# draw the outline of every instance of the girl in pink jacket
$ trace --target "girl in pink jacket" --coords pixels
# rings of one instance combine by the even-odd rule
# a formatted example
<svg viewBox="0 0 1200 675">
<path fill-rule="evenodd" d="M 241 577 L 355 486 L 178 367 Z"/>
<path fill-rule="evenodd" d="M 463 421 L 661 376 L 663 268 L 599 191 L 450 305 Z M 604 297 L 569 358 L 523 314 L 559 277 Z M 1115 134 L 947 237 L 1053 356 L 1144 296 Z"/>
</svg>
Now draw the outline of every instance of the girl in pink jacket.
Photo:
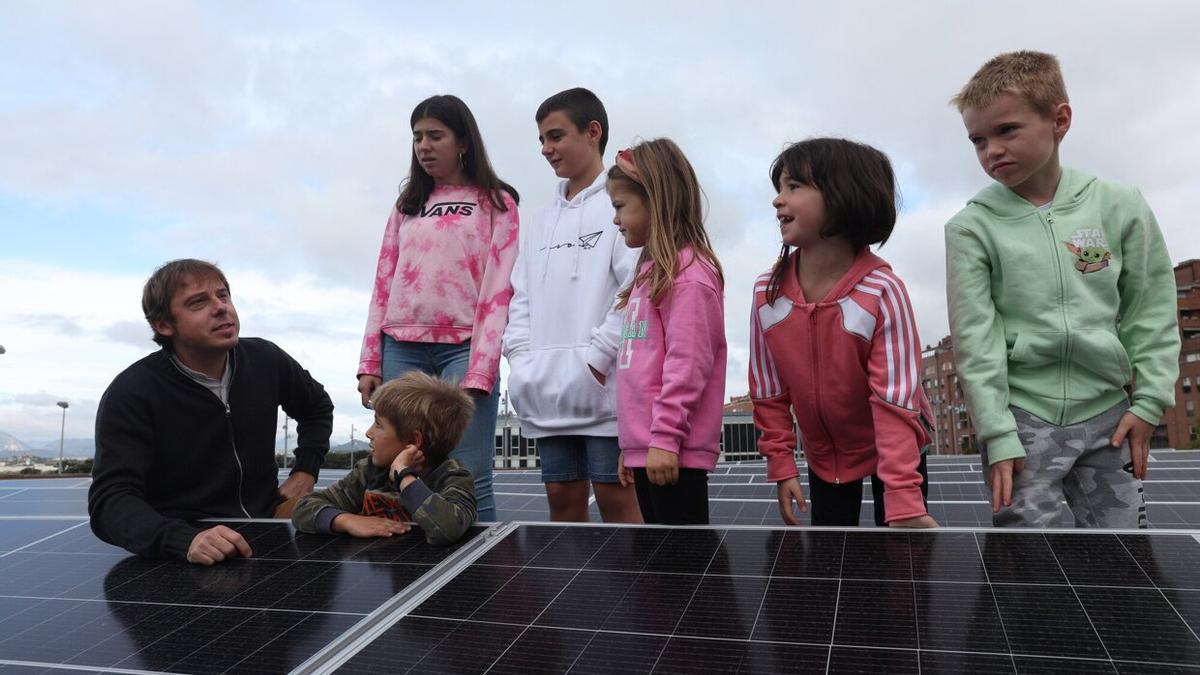
<svg viewBox="0 0 1200 675">
<path fill-rule="evenodd" d="M 617 365 L 617 418 L 620 449 L 619 475 L 622 485 L 634 484 L 644 522 L 677 525 L 708 524 L 707 475 L 715 466 L 719 453 L 726 353 L 723 319 L 723 275 L 704 228 L 700 189 L 693 168 L 676 144 L 668 139 L 655 139 L 618 153 L 615 166 L 609 171 L 606 185 L 615 213 L 614 220 L 629 247 L 644 247 L 631 285 L 619 292 L 617 308 L 626 310 Z"/>
<path fill-rule="evenodd" d="M 463 438 L 451 455 L 469 469 L 474 477 L 479 521 L 495 520 L 492 475 L 500 350 L 512 291 L 510 277 L 518 249 L 518 192 L 498 178 L 490 165 L 476 121 L 464 102 L 452 95 L 437 95 L 418 103 L 410 118 L 413 139 L 409 176 L 389 217 L 383 238 L 358 369 L 359 389 L 364 407 L 368 407 L 371 394 L 382 383 L 414 369 L 456 381 L 474 398 L 475 411 Z"/>
<path fill-rule="evenodd" d="M 774 160 L 770 175 L 778 193 L 773 201 L 784 246 L 776 266 L 756 280 L 752 310 L 750 384 L 755 423 L 762 433 L 757 446 L 767 460 L 767 479 L 776 483 L 781 514 L 786 524 L 801 524 L 792 502 L 802 511 L 808 511 L 794 456 L 793 412 L 800 428 L 808 471 L 813 525 L 857 526 L 863 494 L 863 478 L 870 475 L 878 526 L 936 527 L 926 508 L 927 476 L 923 448 L 929 441 L 931 411 L 920 380 L 921 347 L 906 288 L 884 260 L 873 254 L 868 246 L 887 241 L 896 220 L 895 178 L 888 157 L 872 147 L 840 139 L 818 138 L 791 145 Z"/>
</svg>

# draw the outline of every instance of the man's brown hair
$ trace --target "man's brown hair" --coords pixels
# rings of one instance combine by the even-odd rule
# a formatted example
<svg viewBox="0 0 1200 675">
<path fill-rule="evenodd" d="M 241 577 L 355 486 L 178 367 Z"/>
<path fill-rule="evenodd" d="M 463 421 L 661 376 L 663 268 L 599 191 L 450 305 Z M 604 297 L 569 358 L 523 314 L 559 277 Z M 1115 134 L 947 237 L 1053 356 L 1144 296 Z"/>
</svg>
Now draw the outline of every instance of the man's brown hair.
<svg viewBox="0 0 1200 675">
<path fill-rule="evenodd" d="M 380 386 L 372 396 L 372 407 L 377 414 L 388 420 L 395 430 L 398 438 L 404 441 L 412 439 L 415 431 L 420 431 L 423 439 L 422 451 L 431 467 L 440 464 L 458 444 L 471 418 L 474 408 L 473 399 L 455 383 L 417 371 L 411 371 Z"/>
<path fill-rule="evenodd" d="M 160 322 L 174 324 L 175 319 L 171 313 L 171 301 L 179 287 L 183 285 L 186 278 L 200 280 L 216 278 L 224 285 L 226 290 L 230 290 L 228 282 L 222 271 L 215 264 L 195 259 L 179 259 L 168 262 L 157 268 L 146 282 L 143 289 L 142 306 L 144 316 L 154 331 L 153 340 L 160 345 L 167 346 L 171 344 L 171 338 L 163 335 L 154 330 L 155 323 Z"/>
<path fill-rule="evenodd" d="M 987 61 L 971 78 L 961 91 L 950 100 L 951 104 L 955 105 L 960 113 L 967 108 L 981 109 L 987 106 L 1004 93 L 1010 93 L 1019 96 L 1040 114 L 1047 117 L 1053 115 L 1056 105 L 1069 102 L 1059 62 L 1055 56 L 1047 53 L 1025 50 L 1000 54 Z"/>
</svg>

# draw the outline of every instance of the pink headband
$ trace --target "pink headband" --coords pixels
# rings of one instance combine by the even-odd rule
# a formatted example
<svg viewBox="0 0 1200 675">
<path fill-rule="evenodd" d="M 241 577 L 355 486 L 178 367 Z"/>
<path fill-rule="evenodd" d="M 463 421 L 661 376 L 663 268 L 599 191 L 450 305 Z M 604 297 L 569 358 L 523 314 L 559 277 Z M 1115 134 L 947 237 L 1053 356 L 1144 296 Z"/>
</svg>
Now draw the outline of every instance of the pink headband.
<svg viewBox="0 0 1200 675">
<path fill-rule="evenodd" d="M 643 184 L 638 172 L 631 149 L 625 149 L 617 152 L 615 161 L 617 166 L 630 178 L 639 184 Z"/>
</svg>

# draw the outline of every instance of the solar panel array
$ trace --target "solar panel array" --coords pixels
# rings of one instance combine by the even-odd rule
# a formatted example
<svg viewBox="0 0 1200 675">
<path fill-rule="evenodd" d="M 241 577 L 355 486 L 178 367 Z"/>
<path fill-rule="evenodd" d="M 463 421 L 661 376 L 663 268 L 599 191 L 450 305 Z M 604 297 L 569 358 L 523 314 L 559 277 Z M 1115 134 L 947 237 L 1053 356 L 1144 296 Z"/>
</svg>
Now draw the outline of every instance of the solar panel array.
<svg viewBox="0 0 1200 675">
<path fill-rule="evenodd" d="M 1151 526 L 1158 528 L 1200 528 L 1200 451 L 1153 451 L 1149 474 L 1144 486 Z M 932 456 L 928 460 L 930 513 L 942 526 L 985 527 L 991 525 L 990 498 L 983 483 L 978 456 Z M 720 464 L 709 477 L 710 519 L 713 524 L 763 525 L 774 526 L 782 523 L 779 515 L 774 484 L 766 482 L 764 462 Z M 540 521 L 550 519 L 544 489 L 537 470 L 497 472 L 496 487 L 497 503 L 501 518 Z M 862 526 L 874 526 L 871 495 L 867 488 L 860 519 Z M 801 484 L 807 492 L 807 473 L 801 462 Z M 1072 527 L 1073 521 L 1068 510 L 1064 526 Z M 599 521 L 599 512 L 592 506 L 592 518 Z"/>
<path fill-rule="evenodd" d="M 1169 451 L 1153 450 L 1148 479 L 1143 483 L 1152 528 L 1200 528 L 1200 451 Z M 929 511 L 944 526 L 983 527 L 991 525 L 989 497 L 985 492 L 978 456 L 932 456 L 928 461 L 930 478 Z M 774 485 L 765 481 L 765 463 L 759 462 L 720 464 L 709 478 L 711 523 L 726 525 L 780 525 Z M 0 480 L 0 516 L 86 515 L 86 492 L 91 480 L 84 478 L 52 479 Z M 544 488 L 537 470 L 497 471 L 495 486 L 499 520 L 545 521 L 550 519 Z M 874 525 L 870 492 L 866 490 L 860 525 Z M 325 487 L 346 474 L 345 470 L 323 470 L 317 487 Z M 806 471 L 801 463 L 801 484 L 808 490 Z M 594 504 L 590 507 L 593 520 L 599 521 L 599 513 Z M 1073 525 L 1068 511 L 1065 526 Z"/>
<path fill-rule="evenodd" d="M 209 568 L 134 557 L 94 538 L 85 520 L 0 520 L 0 666 L 44 667 L 53 663 L 76 668 L 179 672 L 288 672 L 376 609 L 391 596 L 409 586 L 485 529 L 477 526 L 466 541 L 446 550 L 429 547 L 419 536 L 387 540 L 355 540 L 293 533 L 290 524 L 279 522 L 242 522 L 229 524 L 244 533 L 255 557 Z"/>
<path fill-rule="evenodd" d="M 1005 673 L 1048 670 L 1144 672 L 1200 665 L 1200 568 L 1193 564 L 1200 552 L 1198 539 L 1185 534 L 1128 534 L 981 532 L 911 532 L 713 528 L 684 529 L 543 525 L 521 525 L 451 580 L 346 660 L 338 672 L 614 673 L 619 672 L 986 672 Z"/>
<path fill-rule="evenodd" d="M 965 458 L 931 458 L 931 512 L 945 525 L 965 524 L 978 529 L 905 532 L 882 530 L 780 529 L 773 485 L 764 482 L 762 463 L 720 465 L 709 481 L 714 527 L 670 528 L 508 523 L 475 527 L 466 541 L 446 549 L 430 547 L 417 536 L 370 540 L 297 534 L 286 521 L 233 522 L 254 548 L 254 557 L 209 568 L 135 558 L 94 538 L 85 522 L 87 479 L 0 481 L 0 670 L 16 672 L 579 672 L 1194 672 L 1200 669 L 1200 517 L 1200 452 L 1156 453 L 1146 488 L 1153 530 L 1136 532 L 1018 532 L 992 529 L 977 466 Z M 536 472 L 497 473 L 499 512 L 506 519 L 545 520 L 545 494 Z M 338 472 L 323 472 L 322 485 L 338 478 Z M 862 523 L 873 522 L 868 502 Z"/>
</svg>

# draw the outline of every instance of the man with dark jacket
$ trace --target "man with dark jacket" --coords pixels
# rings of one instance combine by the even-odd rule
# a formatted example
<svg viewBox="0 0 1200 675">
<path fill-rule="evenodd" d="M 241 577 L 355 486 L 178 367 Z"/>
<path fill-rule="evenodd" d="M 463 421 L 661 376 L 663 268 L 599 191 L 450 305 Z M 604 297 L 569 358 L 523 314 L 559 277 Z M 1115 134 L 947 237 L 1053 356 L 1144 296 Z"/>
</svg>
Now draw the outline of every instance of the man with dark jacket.
<svg viewBox="0 0 1200 675">
<path fill-rule="evenodd" d="M 333 405 L 321 384 L 279 347 L 261 338 L 239 338 L 239 321 L 225 276 L 215 265 L 185 258 L 164 264 L 146 281 L 142 302 L 144 314 L 162 348 L 133 364 L 115 378 L 100 401 L 96 423 L 96 453 L 88 504 L 92 529 L 99 538 L 142 556 L 178 558 L 208 566 L 231 557 L 253 555 L 241 534 L 223 525 L 202 530 L 189 522 L 203 518 L 273 517 L 277 504 L 311 492 L 330 441 Z M 295 469 L 282 486 L 278 485 L 274 448 L 279 406 L 298 423 Z"/>
</svg>

